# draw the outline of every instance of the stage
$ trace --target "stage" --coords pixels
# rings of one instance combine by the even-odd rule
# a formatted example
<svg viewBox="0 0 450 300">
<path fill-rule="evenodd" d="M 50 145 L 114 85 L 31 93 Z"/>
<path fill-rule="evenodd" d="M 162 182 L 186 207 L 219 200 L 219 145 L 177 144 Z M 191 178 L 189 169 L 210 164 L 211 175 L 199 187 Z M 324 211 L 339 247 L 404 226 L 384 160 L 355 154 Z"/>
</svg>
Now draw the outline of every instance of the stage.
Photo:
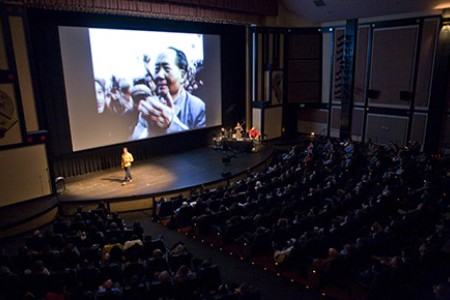
<svg viewBox="0 0 450 300">
<path fill-rule="evenodd" d="M 185 192 L 195 187 L 222 182 L 226 184 L 228 180 L 235 178 L 268 162 L 273 152 L 273 146 L 269 144 L 262 144 L 256 152 L 245 152 L 214 149 L 210 147 L 191 150 L 186 152 L 158 157 L 147 161 L 134 162 L 131 170 L 133 181 L 122 186 L 124 172 L 120 167 L 112 169 L 93 173 L 77 177 L 64 179 L 64 187 L 58 196 L 60 203 L 89 202 L 103 200 L 109 202 L 158 197 L 168 194 L 174 194 L 178 192 Z"/>
<path fill-rule="evenodd" d="M 85 209 L 92 209 L 96 207 L 99 201 L 105 201 L 112 211 L 123 212 L 153 209 L 153 200 L 163 197 L 167 198 L 180 194 L 187 195 L 191 189 L 203 185 L 209 188 L 225 185 L 245 177 L 248 170 L 259 170 L 263 169 L 271 164 L 271 159 L 275 149 L 285 149 L 309 141 L 302 136 L 291 139 L 286 139 L 261 143 L 257 148 L 257 152 L 241 152 L 243 146 L 237 145 L 236 149 L 213 149 L 213 146 L 158 157 L 148 160 L 135 162 L 132 168 L 133 182 L 122 187 L 124 172 L 120 167 L 75 177 L 65 178 L 59 183 L 65 187 L 58 192 L 49 196 L 22 202 L 2 208 L 0 212 L 0 236 L 8 237 L 33 230 L 53 221 L 57 213 L 73 215 L 77 207 L 81 206 Z M 223 174 L 229 172 L 229 177 Z"/>
</svg>

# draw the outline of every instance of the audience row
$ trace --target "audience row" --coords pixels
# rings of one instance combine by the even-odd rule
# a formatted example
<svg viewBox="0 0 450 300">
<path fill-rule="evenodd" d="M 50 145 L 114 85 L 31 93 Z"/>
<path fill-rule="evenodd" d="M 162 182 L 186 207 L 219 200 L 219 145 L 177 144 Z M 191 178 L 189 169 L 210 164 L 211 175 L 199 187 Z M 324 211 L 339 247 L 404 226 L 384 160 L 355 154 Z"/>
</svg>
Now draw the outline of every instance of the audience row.
<svg viewBox="0 0 450 300">
<path fill-rule="evenodd" d="M 263 171 L 249 173 L 245 179 L 214 190 L 204 189 L 192 193 L 190 197 L 178 197 L 171 199 L 161 199 L 156 205 L 154 221 L 163 220 L 171 229 L 190 228 L 192 236 L 217 236 L 221 238 L 220 245 L 239 245 L 246 250 L 248 258 L 271 255 L 278 272 L 293 271 L 304 277 L 309 286 L 322 289 L 334 284 L 365 291 L 369 299 L 433 299 L 441 294 L 449 296 L 450 257 L 449 220 L 449 191 L 448 160 L 440 156 L 430 156 L 420 151 L 420 145 L 413 143 L 400 147 L 392 143 L 382 146 L 371 143 L 355 143 L 350 140 L 328 140 L 315 141 L 285 150 L 279 150 L 272 164 Z"/>
<path fill-rule="evenodd" d="M 246 284 L 236 285 L 226 289 L 222 283 L 218 265 L 209 260 L 202 260 L 195 257 L 181 241 L 168 248 L 162 236 L 155 238 L 145 234 L 144 230 L 139 222 L 135 222 L 132 227 L 127 227 L 126 222 L 115 213 L 110 213 L 102 201 L 96 209 L 86 212 L 80 206 L 74 217 L 65 217 L 58 215 L 52 227 L 44 233 L 37 230 L 25 240 L 25 246 L 19 249 L 17 253 L 11 255 L 2 249 L 0 264 L 0 299 L 77 299 L 187 299 L 259 299 L 259 293 Z"/>
</svg>

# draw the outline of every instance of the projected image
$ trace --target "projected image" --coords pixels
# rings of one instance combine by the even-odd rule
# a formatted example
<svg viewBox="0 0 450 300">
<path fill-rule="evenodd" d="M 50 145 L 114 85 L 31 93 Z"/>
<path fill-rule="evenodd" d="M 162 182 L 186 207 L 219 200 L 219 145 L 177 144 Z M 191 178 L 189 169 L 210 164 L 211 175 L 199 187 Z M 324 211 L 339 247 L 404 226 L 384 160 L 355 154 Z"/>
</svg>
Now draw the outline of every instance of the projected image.
<svg viewBox="0 0 450 300">
<path fill-rule="evenodd" d="M 197 34 L 103 29 L 60 27 L 60 37 L 73 148 L 75 151 L 134 140 L 159 136 L 221 124 L 220 50 L 220 36 Z M 82 66 L 73 62 L 77 60 L 88 62 Z M 84 82 L 84 93 L 80 92 L 81 85 L 80 81 Z M 73 49 L 72 45 L 82 50 L 83 54 Z M 76 39 L 82 42 L 74 45 Z M 87 127 L 92 134 L 86 131 Z"/>
</svg>

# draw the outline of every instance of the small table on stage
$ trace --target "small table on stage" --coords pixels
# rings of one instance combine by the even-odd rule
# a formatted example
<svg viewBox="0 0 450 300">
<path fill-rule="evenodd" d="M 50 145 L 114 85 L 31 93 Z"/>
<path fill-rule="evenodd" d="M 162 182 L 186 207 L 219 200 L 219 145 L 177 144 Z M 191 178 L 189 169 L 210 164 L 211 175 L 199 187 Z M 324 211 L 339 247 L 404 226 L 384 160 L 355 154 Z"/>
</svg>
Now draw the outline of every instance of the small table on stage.
<svg viewBox="0 0 450 300">
<path fill-rule="evenodd" d="M 253 146 L 253 141 L 249 139 L 235 140 L 237 139 L 224 139 L 223 142 L 223 149 L 225 150 L 229 150 L 239 152 L 252 152 Z"/>
</svg>

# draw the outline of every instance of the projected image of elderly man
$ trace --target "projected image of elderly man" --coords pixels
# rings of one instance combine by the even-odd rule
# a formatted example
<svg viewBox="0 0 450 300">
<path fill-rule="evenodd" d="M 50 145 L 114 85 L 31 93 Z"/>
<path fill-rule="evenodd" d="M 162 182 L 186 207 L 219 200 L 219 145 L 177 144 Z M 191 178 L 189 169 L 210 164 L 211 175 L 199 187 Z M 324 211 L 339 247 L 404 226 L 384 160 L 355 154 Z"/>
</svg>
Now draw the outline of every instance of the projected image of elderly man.
<svg viewBox="0 0 450 300">
<path fill-rule="evenodd" d="M 205 127 L 206 123 L 205 104 L 201 99 L 188 92 L 185 88 L 187 82 L 188 72 L 188 61 L 184 52 L 172 47 L 170 47 L 157 56 L 153 78 L 155 85 L 155 96 L 151 96 L 152 92 L 148 88 L 149 94 L 144 96 L 146 87 L 135 86 L 133 97 L 143 97 L 138 106 L 139 118 L 131 139 L 138 139 L 170 133 L 198 128 Z"/>
</svg>

